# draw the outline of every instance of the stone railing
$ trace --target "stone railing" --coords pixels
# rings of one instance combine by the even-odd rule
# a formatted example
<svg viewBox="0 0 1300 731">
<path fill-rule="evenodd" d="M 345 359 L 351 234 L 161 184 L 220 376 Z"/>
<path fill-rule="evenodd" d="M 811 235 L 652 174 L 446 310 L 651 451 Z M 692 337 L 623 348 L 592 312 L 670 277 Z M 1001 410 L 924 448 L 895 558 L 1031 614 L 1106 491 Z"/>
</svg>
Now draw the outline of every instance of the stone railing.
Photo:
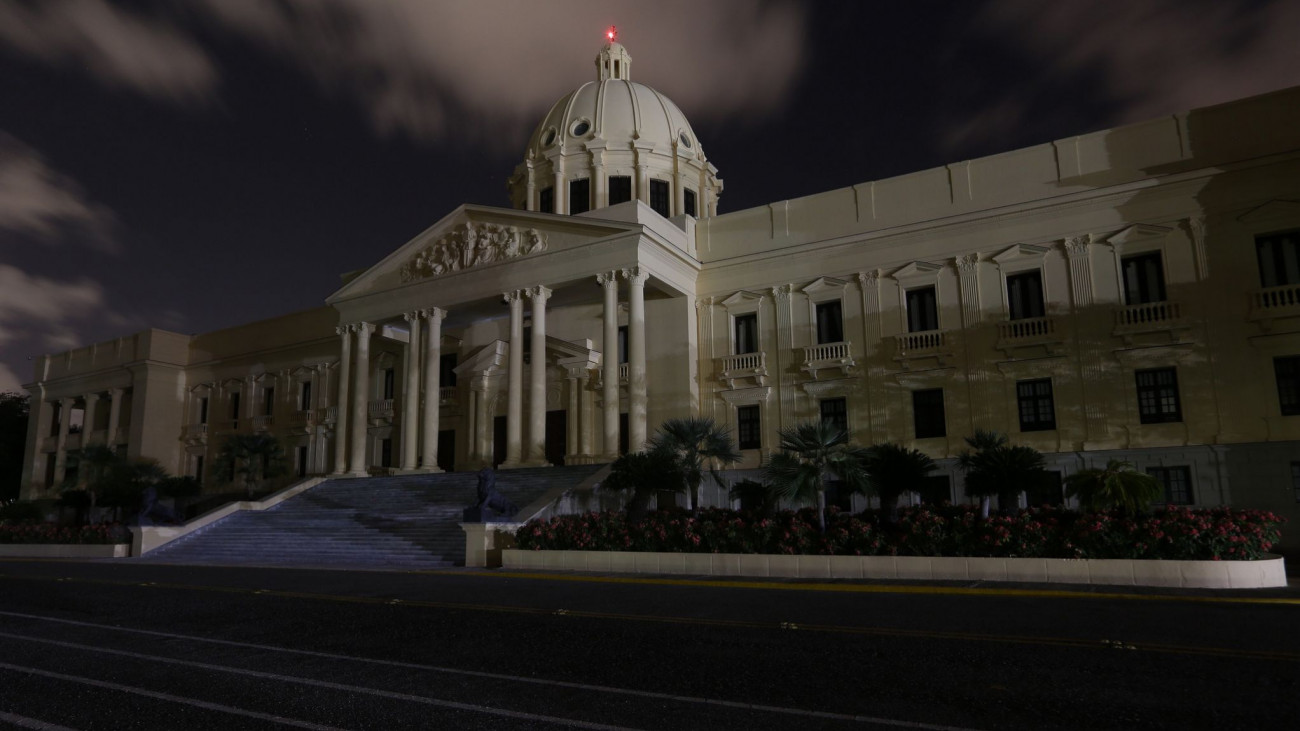
<svg viewBox="0 0 1300 731">
<path fill-rule="evenodd" d="M 457 400 L 456 387 L 452 386 L 446 386 L 439 389 L 439 396 L 440 404 L 445 405 L 451 405 L 455 404 Z"/>
<path fill-rule="evenodd" d="M 619 363 L 619 381 L 621 385 L 625 385 L 629 383 L 630 365 L 629 363 Z"/>
<path fill-rule="evenodd" d="M 1291 284 L 1257 290 L 1251 294 L 1251 302 L 1252 318 L 1257 319 L 1264 319 L 1281 315 L 1288 315 L 1300 313 L 1300 284 Z"/>
<path fill-rule="evenodd" d="M 290 417 L 290 426 L 294 427 L 303 428 L 312 426 L 316 420 L 316 414 L 315 410 L 309 409 L 307 410 L 301 410 L 293 412 Z"/>
<path fill-rule="evenodd" d="M 896 349 L 899 355 L 905 355 L 918 354 L 929 351 L 937 351 L 947 347 L 946 330 L 930 330 L 926 331 L 912 332 L 895 336 Z"/>
<path fill-rule="evenodd" d="M 274 427 L 274 419 L 273 415 L 265 414 L 252 417 L 252 426 L 255 431 L 264 431 Z"/>
<path fill-rule="evenodd" d="M 816 379 L 818 372 L 823 370 L 840 369 L 845 376 L 849 375 L 849 369 L 856 364 L 852 357 L 851 343 L 847 341 L 824 343 L 804 348 L 804 361 L 801 369 Z"/>
<path fill-rule="evenodd" d="M 995 347 L 1008 353 L 1015 348 L 1035 346 L 1042 346 L 1053 352 L 1064 343 L 1064 336 L 1060 331 L 1056 317 L 1027 318 L 997 323 L 998 340 Z"/>
<path fill-rule="evenodd" d="M 195 438 L 208 436 L 208 424 L 204 423 L 186 425 L 185 432 L 187 438 Z"/>
<path fill-rule="evenodd" d="M 338 418 L 338 407 L 334 405 L 318 409 L 318 419 L 323 423 L 332 424 L 337 422 Z"/>
<path fill-rule="evenodd" d="M 394 411 L 394 399 L 381 399 L 379 400 L 371 400 L 368 405 L 368 414 L 370 419 L 392 419 Z"/>
<path fill-rule="evenodd" d="M 729 389 L 735 389 L 738 380 L 748 378 L 753 379 L 758 386 L 765 386 L 768 375 L 765 352 L 759 352 L 723 356 L 718 359 L 718 370 L 720 374 L 720 379 L 726 383 Z"/>
<path fill-rule="evenodd" d="M 1177 302 L 1154 302 L 1121 307 L 1116 313 L 1116 328 L 1142 328 L 1146 326 L 1161 326 L 1182 318 L 1182 311 L 1181 304 Z"/>
</svg>

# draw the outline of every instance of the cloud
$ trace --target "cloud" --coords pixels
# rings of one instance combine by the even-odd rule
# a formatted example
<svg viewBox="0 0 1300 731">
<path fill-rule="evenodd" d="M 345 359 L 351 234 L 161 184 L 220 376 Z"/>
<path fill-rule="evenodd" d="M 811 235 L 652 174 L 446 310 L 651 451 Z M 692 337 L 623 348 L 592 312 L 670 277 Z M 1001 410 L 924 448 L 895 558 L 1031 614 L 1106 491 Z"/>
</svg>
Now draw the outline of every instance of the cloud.
<svg viewBox="0 0 1300 731">
<path fill-rule="evenodd" d="M 23 393 L 26 391 L 22 387 L 22 382 L 10 367 L 4 363 L 0 361 L 0 393 L 11 392 Z"/>
<path fill-rule="evenodd" d="M 1003 0 L 987 5 L 979 22 L 985 29 L 1011 41 L 1034 57 L 1038 71 L 1034 83 L 1040 87 L 1085 77 L 1099 78 L 1108 102 L 1114 104 L 1116 117 L 1110 124 L 1134 122 L 1300 84 L 1300 44 L 1295 35 L 1300 26 L 1300 3 L 1288 0 L 1258 2 L 1217 0 L 1132 0 L 1101 2 L 1043 2 L 1039 0 Z"/>
<path fill-rule="evenodd" d="M 105 250 L 117 250 L 113 233 L 116 218 L 107 208 L 87 201 L 79 185 L 73 180 L 48 166 L 38 152 L 0 131 L 0 229 L 29 234 L 39 239 L 56 240 L 69 229 L 77 231 L 85 241 Z"/>
<path fill-rule="evenodd" d="M 87 278 L 72 282 L 63 282 L 29 274 L 18 268 L 0 263 L 0 326 L 11 327 L 57 325 L 96 312 L 104 303 L 103 290 L 99 284 Z"/>
<path fill-rule="evenodd" d="M 626 30 L 620 37 L 634 58 L 632 79 L 668 90 L 689 116 L 717 118 L 768 112 L 782 104 L 799 75 L 805 50 L 805 11 L 792 3 L 767 0 L 710 1 L 668 0 L 651 4 L 620 0 L 572 0 L 561 4 L 519 0 L 458 0 L 436 3 L 418 0 L 204 0 L 202 8 L 223 27 L 253 39 L 302 68 L 325 89 L 355 98 L 364 106 L 376 128 L 385 133 L 402 132 L 420 140 L 453 138 L 515 148 L 522 136 L 562 94 L 595 76 L 593 60 L 603 41 L 603 29 L 615 23 Z"/>
<path fill-rule="evenodd" d="M 201 102 L 209 97 L 218 81 L 216 68 L 204 50 L 183 31 L 156 20 L 147 19 L 101 0 L 44 0 L 38 3 L 25 3 L 14 0 L 0 0 L 0 42 L 21 53 L 44 62 L 76 66 L 109 85 L 120 86 L 157 98 L 184 103 Z"/>
</svg>

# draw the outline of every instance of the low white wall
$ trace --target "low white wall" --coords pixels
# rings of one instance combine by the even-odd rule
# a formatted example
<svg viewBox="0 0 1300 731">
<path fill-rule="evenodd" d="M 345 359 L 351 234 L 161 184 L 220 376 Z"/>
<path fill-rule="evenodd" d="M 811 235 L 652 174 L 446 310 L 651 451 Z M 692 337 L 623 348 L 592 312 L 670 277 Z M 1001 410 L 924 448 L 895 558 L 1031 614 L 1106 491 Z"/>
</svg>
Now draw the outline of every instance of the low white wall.
<svg viewBox="0 0 1300 731">
<path fill-rule="evenodd" d="M 873 556 L 840 556 L 573 551 L 538 551 L 505 548 L 502 552 L 503 568 L 591 571 L 595 572 L 829 579 L 890 579 L 995 581 L 1198 588 L 1252 588 L 1283 587 L 1287 585 L 1283 559 L 1279 556 L 1256 561 L 1164 561 L 1160 560 Z"/>
<path fill-rule="evenodd" d="M 15 558 L 120 558 L 129 556 L 131 544 L 0 544 L 0 557 Z"/>
</svg>

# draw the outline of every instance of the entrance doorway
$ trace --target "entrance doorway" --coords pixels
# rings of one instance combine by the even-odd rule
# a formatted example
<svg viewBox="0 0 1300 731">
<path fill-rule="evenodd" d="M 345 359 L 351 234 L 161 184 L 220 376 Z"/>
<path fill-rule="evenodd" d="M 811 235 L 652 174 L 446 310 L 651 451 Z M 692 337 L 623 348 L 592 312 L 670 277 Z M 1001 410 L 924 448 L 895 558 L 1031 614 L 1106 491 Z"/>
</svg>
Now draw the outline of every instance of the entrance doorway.
<svg viewBox="0 0 1300 731">
<path fill-rule="evenodd" d="M 507 451 L 507 416 L 496 416 L 493 421 L 492 455 L 492 465 L 494 468 L 506 461 Z"/>
<path fill-rule="evenodd" d="M 546 411 L 545 427 L 546 431 L 545 450 L 545 458 L 552 466 L 563 466 L 567 447 L 567 412 L 564 410 Z"/>
<path fill-rule="evenodd" d="M 445 472 L 449 472 L 454 471 L 455 459 L 455 430 L 440 430 L 438 434 L 438 448 L 437 466 Z"/>
</svg>

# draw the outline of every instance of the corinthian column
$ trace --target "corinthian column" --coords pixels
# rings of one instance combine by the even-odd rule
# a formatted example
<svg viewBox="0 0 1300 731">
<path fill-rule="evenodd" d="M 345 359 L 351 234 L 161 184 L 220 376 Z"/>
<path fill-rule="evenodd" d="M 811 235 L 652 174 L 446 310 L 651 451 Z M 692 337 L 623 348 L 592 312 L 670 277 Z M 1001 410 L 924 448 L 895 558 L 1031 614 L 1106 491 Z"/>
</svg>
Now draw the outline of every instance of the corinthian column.
<svg viewBox="0 0 1300 731">
<path fill-rule="evenodd" d="M 532 301 L 531 344 L 530 405 L 528 443 L 528 463 L 533 466 L 547 466 L 545 452 L 546 437 L 545 428 L 546 404 L 546 303 L 553 291 L 544 286 L 538 285 L 525 291 Z"/>
<path fill-rule="evenodd" d="M 351 331 L 349 326 L 336 327 L 336 332 L 340 337 L 340 366 L 337 389 L 334 444 L 335 449 L 333 474 L 342 476 L 347 470 L 347 444 L 346 436 L 348 431 L 349 397 L 351 362 Z M 251 393 L 249 402 L 251 406 Z"/>
<path fill-rule="evenodd" d="M 516 468 L 522 465 L 522 384 L 524 343 L 523 338 L 523 294 L 519 289 L 502 294 L 510 308 L 510 340 L 508 356 L 506 461 L 501 466 L 505 468 Z"/>
<path fill-rule="evenodd" d="M 420 330 L 424 312 L 418 311 L 404 313 L 403 317 L 408 324 L 409 333 L 406 354 L 402 420 L 402 441 L 401 470 L 405 472 L 413 472 L 417 467 L 418 434 L 419 422 L 418 418 L 420 378 Z"/>
<path fill-rule="evenodd" d="M 615 271 L 597 274 L 597 281 L 604 289 L 602 364 L 604 454 L 607 460 L 611 462 L 618 458 L 619 436 L 618 326 L 617 307 L 618 298 L 617 275 Z"/>
<path fill-rule="evenodd" d="M 440 420 L 440 394 L 441 330 L 442 322 L 446 314 L 444 310 L 434 307 L 424 311 L 428 331 L 425 339 L 424 376 L 425 395 L 423 419 L 423 444 L 421 470 L 427 472 L 440 472 L 438 465 L 438 439 Z"/>
<path fill-rule="evenodd" d="M 366 476 L 368 472 L 367 443 L 368 429 L 369 375 L 369 352 L 370 336 L 374 329 L 373 323 L 361 322 L 351 326 L 356 335 L 356 365 L 354 375 L 350 470 L 350 474 L 356 476 Z"/>
<path fill-rule="evenodd" d="M 648 274 L 640 266 L 622 270 L 629 283 L 629 452 L 637 452 L 643 450 L 647 435 L 647 397 L 644 286 Z"/>
<path fill-rule="evenodd" d="M 61 485 L 65 477 L 67 452 L 66 445 L 69 433 L 71 414 L 75 400 L 74 398 L 62 398 L 60 402 L 60 416 L 59 429 L 56 440 L 56 457 L 54 471 L 54 487 Z"/>
</svg>

